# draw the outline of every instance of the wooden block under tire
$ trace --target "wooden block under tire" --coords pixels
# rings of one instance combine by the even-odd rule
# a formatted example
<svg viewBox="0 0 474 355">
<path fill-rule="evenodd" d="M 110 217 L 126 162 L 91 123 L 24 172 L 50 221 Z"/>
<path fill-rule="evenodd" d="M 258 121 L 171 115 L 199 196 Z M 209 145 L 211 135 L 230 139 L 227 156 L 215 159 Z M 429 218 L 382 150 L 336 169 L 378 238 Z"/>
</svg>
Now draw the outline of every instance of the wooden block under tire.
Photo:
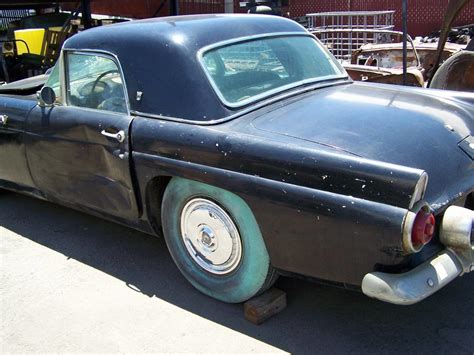
<svg viewBox="0 0 474 355">
<path fill-rule="evenodd" d="M 244 303 L 244 315 L 247 320 L 257 325 L 263 323 L 267 319 L 280 312 L 285 309 L 287 304 L 285 292 L 276 288 L 272 288 L 260 295 L 255 297 Z"/>
</svg>

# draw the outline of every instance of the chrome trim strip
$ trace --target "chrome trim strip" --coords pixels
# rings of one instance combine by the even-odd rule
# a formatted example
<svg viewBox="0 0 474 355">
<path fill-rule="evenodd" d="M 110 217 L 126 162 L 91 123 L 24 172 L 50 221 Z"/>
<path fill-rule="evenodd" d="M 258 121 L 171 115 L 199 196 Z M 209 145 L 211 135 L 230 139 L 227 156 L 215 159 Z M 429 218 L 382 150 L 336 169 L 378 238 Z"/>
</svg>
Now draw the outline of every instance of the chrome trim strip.
<svg viewBox="0 0 474 355">
<path fill-rule="evenodd" d="M 267 91 L 244 100 L 237 103 L 231 103 L 223 96 L 220 90 L 213 80 L 204 63 L 203 57 L 205 53 L 211 50 L 227 46 L 231 44 L 242 43 L 264 38 L 290 37 L 309 37 L 314 39 L 318 44 L 322 50 L 332 58 L 334 63 L 343 74 L 345 70 L 342 66 L 330 53 L 327 49 L 315 36 L 308 32 L 276 32 L 274 33 L 262 34 L 236 38 L 211 44 L 200 49 L 197 53 L 197 59 L 209 82 L 214 91 L 224 105 L 230 108 L 239 108 L 281 92 L 300 86 L 308 84 L 322 82 L 335 79 L 349 79 L 348 74 L 336 75 L 332 75 L 311 79 L 307 79 L 299 81 Z"/>
<path fill-rule="evenodd" d="M 415 204 L 423 199 L 425 194 L 428 182 L 428 174 L 425 172 L 423 172 L 420 177 L 414 189 L 412 197 L 410 201 L 409 208 L 410 209 L 412 209 L 415 205 Z"/>
<path fill-rule="evenodd" d="M 61 51 L 59 59 L 59 72 L 60 86 L 61 100 L 60 104 L 63 105 L 65 104 L 66 96 L 66 79 L 64 53 L 65 52 Z"/>
</svg>

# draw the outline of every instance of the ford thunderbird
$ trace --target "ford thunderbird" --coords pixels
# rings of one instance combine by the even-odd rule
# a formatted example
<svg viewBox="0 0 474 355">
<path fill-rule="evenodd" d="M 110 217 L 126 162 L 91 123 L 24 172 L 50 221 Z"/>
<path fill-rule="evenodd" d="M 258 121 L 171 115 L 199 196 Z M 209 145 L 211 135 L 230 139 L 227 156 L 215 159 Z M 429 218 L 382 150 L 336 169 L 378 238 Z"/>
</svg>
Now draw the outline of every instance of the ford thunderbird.
<svg viewBox="0 0 474 355">
<path fill-rule="evenodd" d="M 357 289 L 370 297 L 397 304 L 412 304 L 424 299 L 459 276 L 473 270 L 474 142 L 474 94 L 353 82 L 341 66 L 314 36 L 293 21 L 277 17 L 256 15 L 203 15 L 144 20 L 87 30 L 67 40 L 57 63 L 49 74 L 0 86 L 0 187 L 75 208 L 154 235 L 163 235 L 178 269 L 199 291 L 225 302 L 242 302 L 268 289 L 280 274 L 296 275 Z"/>
</svg>

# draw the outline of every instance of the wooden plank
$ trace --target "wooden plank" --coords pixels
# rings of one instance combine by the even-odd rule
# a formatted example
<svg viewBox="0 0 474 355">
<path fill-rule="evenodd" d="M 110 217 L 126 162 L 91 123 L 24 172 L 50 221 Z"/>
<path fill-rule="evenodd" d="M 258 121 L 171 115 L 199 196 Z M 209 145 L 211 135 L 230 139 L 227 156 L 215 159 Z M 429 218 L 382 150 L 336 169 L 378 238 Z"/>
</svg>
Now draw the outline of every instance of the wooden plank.
<svg viewBox="0 0 474 355">
<path fill-rule="evenodd" d="M 286 308 L 287 302 L 286 298 L 286 294 L 284 291 L 274 288 L 273 288 L 258 296 L 251 299 L 244 304 L 244 315 L 247 320 L 257 325 L 262 323 L 269 318 L 279 313 Z"/>
</svg>

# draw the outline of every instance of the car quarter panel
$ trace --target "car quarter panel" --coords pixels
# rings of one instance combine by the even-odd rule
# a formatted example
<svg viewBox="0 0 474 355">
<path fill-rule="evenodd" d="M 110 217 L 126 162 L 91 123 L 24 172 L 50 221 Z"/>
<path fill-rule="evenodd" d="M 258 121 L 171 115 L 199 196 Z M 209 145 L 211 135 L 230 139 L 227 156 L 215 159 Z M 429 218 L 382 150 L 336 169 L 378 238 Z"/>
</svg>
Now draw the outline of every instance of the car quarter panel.
<svg viewBox="0 0 474 355">
<path fill-rule="evenodd" d="M 474 152 L 467 143 L 465 152 L 461 149 L 459 144 L 474 132 L 474 113 L 473 106 L 455 94 L 440 96 L 439 92 L 430 90 L 397 88 L 392 85 L 381 85 L 354 83 L 317 91 L 273 110 L 268 114 L 262 114 L 250 123 L 256 129 L 321 145 L 327 145 L 365 158 L 424 170 L 429 176 L 425 199 L 436 214 L 440 212 L 455 200 L 470 193 L 474 187 L 474 161 L 466 152 Z M 390 191 L 393 172 L 389 172 L 385 186 L 377 186 L 377 191 Z M 465 100 L 474 100 L 473 94 Z M 331 183 L 332 176 L 327 179 Z"/>
<path fill-rule="evenodd" d="M 179 176 L 203 182 L 229 190 L 241 196 L 249 205 L 255 215 L 263 234 L 273 265 L 280 269 L 318 278 L 358 285 L 365 274 L 380 265 L 394 265 L 403 261 L 401 238 L 402 225 L 412 192 L 423 171 L 361 159 L 344 153 L 335 153 L 323 148 L 319 151 L 288 142 L 276 141 L 237 132 L 231 129 L 232 123 L 215 126 L 199 126 L 141 117 L 135 117 L 132 126 L 133 160 L 143 200 L 146 201 L 146 186 L 155 176 Z M 335 176 L 331 183 L 326 183 L 327 176 Z M 392 185 L 386 181 L 391 170 Z"/>
</svg>

